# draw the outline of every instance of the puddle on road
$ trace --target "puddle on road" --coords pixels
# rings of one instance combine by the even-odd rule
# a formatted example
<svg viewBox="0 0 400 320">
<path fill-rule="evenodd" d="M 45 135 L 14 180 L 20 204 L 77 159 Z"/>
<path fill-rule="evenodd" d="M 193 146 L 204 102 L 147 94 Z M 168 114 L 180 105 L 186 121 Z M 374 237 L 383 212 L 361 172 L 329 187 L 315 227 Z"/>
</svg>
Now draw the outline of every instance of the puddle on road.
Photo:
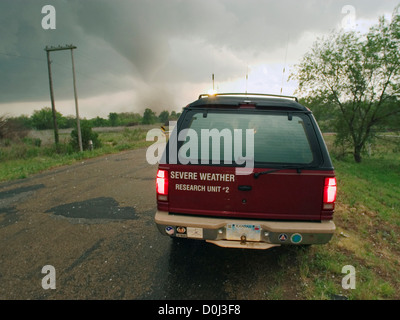
<svg viewBox="0 0 400 320">
<path fill-rule="evenodd" d="M 120 207 L 118 202 L 114 199 L 110 197 L 100 197 L 96 198 L 90 199 L 84 201 L 71 203 L 58 206 L 52 208 L 46 211 L 46 213 L 54 213 L 54 215 L 60 215 L 69 218 L 96 219 L 112 219 L 116 220 L 137 219 L 136 213 L 134 207 Z"/>
</svg>

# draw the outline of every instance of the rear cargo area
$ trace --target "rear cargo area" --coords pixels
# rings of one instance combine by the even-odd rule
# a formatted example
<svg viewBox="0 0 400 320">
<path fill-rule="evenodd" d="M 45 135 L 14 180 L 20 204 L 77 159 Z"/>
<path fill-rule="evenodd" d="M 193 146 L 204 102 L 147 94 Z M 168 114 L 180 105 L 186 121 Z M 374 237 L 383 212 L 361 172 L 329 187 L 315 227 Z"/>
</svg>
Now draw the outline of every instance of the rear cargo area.
<svg viewBox="0 0 400 320">
<path fill-rule="evenodd" d="M 322 206 L 324 187 L 324 180 L 327 175 L 334 175 L 325 171 L 304 170 L 299 173 L 293 169 L 287 169 L 261 176 L 255 179 L 253 174 L 247 175 L 235 175 L 235 167 L 196 166 L 194 170 L 184 165 L 169 165 L 169 177 L 168 212 L 204 216 L 284 220 L 311 220 L 318 221 L 325 218 L 322 215 Z M 258 172 L 265 169 L 256 168 L 253 172 Z"/>
</svg>

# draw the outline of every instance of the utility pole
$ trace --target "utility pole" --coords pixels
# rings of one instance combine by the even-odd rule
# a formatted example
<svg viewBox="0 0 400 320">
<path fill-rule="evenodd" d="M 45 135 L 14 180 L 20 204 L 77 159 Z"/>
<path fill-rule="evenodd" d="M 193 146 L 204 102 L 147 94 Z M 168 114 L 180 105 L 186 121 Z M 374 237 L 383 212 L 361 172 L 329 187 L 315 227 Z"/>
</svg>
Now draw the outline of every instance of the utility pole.
<svg viewBox="0 0 400 320">
<path fill-rule="evenodd" d="M 46 49 L 47 55 L 48 71 L 49 78 L 50 94 L 52 107 L 53 123 L 55 140 L 56 148 L 58 148 L 59 141 L 58 126 L 57 127 L 56 112 L 55 107 L 54 96 L 52 80 L 51 70 L 50 51 L 47 51 L 47 46 Z"/>
<path fill-rule="evenodd" d="M 53 87 L 52 82 L 51 69 L 50 52 L 52 51 L 71 50 L 72 69 L 73 75 L 73 82 L 75 102 L 76 115 L 77 123 L 78 139 L 80 151 L 83 151 L 81 132 L 80 123 L 78 104 L 76 89 L 75 71 L 73 53 L 73 49 L 76 49 L 77 47 L 72 45 L 67 45 L 63 47 L 62 46 L 54 47 L 48 47 L 46 46 L 45 50 L 47 53 L 48 68 L 49 76 L 50 92 L 52 107 L 53 118 L 55 135 L 55 143 L 58 147 L 59 139 L 58 130 L 56 118 L 56 114 L 54 98 Z"/>
<path fill-rule="evenodd" d="M 74 89 L 75 107 L 76 111 L 77 127 L 78 135 L 79 147 L 81 152 L 83 151 L 82 140 L 80 124 L 80 119 L 79 114 L 78 103 L 76 86 L 75 73 L 74 61 L 73 54 L 73 49 L 71 49 L 72 70 L 73 74 L 73 85 Z"/>
</svg>

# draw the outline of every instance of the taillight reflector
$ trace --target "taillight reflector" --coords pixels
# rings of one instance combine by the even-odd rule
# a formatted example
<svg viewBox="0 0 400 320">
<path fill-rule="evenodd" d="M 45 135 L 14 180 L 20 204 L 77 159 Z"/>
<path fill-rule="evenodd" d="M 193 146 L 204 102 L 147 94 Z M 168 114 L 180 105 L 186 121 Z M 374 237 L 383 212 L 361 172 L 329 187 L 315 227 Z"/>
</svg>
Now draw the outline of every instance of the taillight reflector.
<svg viewBox="0 0 400 320">
<path fill-rule="evenodd" d="M 329 178 L 325 178 L 324 191 L 323 201 L 324 205 L 324 209 L 333 209 L 333 205 L 336 200 L 337 188 L 336 182 L 336 178 L 335 177 L 331 177 Z"/>
<path fill-rule="evenodd" d="M 167 196 L 168 194 L 168 171 L 164 170 L 158 170 L 157 174 L 156 183 L 156 191 L 158 195 L 162 195 Z"/>
</svg>

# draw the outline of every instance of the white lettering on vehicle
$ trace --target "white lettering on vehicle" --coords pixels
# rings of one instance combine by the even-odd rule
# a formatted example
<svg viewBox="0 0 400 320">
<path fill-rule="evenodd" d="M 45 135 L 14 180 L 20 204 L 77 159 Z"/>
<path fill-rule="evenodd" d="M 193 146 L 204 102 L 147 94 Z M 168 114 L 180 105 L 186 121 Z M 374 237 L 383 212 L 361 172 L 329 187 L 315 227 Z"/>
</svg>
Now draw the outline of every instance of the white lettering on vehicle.
<svg viewBox="0 0 400 320">
<path fill-rule="evenodd" d="M 175 190 L 182 191 L 188 191 L 207 192 L 213 192 L 215 193 L 220 192 L 229 193 L 230 188 L 229 187 L 217 186 L 195 185 L 189 184 L 181 184 L 177 183 L 176 185 L 175 183 Z"/>
<path fill-rule="evenodd" d="M 235 182 L 235 174 L 206 173 L 186 172 L 174 171 L 170 171 L 169 179 L 180 180 L 193 180 L 197 181 L 230 182 Z M 175 190 L 182 191 L 190 191 L 218 193 L 219 192 L 229 193 L 230 187 L 226 186 L 216 185 L 187 184 L 183 183 L 175 183 Z"/>
<path fill-rule="evenodd" d="M 199 185 L 181 184 L 175 184 L 175 190 L 188 191 L 204 191 L 206 190 L 206 186 L 204 185 Z"/>
<path fill-rule="evenodd" d="M 197 180 L 197 172 L 187 172 L 171 171 L 170 174 L 171 179 L 178 179 L 193 180 Z"/>
<path fill-rule="evenodd" d="M 193 172 L 189 172 L 171 171 L 170 174 L 170 179 L 189 180 L 214 181 L 230 182 L 234 182 L 235 180 L 235 175 L 226 173 L 222 174 L 218 173 L 201 173 Z"/>
</svg>

